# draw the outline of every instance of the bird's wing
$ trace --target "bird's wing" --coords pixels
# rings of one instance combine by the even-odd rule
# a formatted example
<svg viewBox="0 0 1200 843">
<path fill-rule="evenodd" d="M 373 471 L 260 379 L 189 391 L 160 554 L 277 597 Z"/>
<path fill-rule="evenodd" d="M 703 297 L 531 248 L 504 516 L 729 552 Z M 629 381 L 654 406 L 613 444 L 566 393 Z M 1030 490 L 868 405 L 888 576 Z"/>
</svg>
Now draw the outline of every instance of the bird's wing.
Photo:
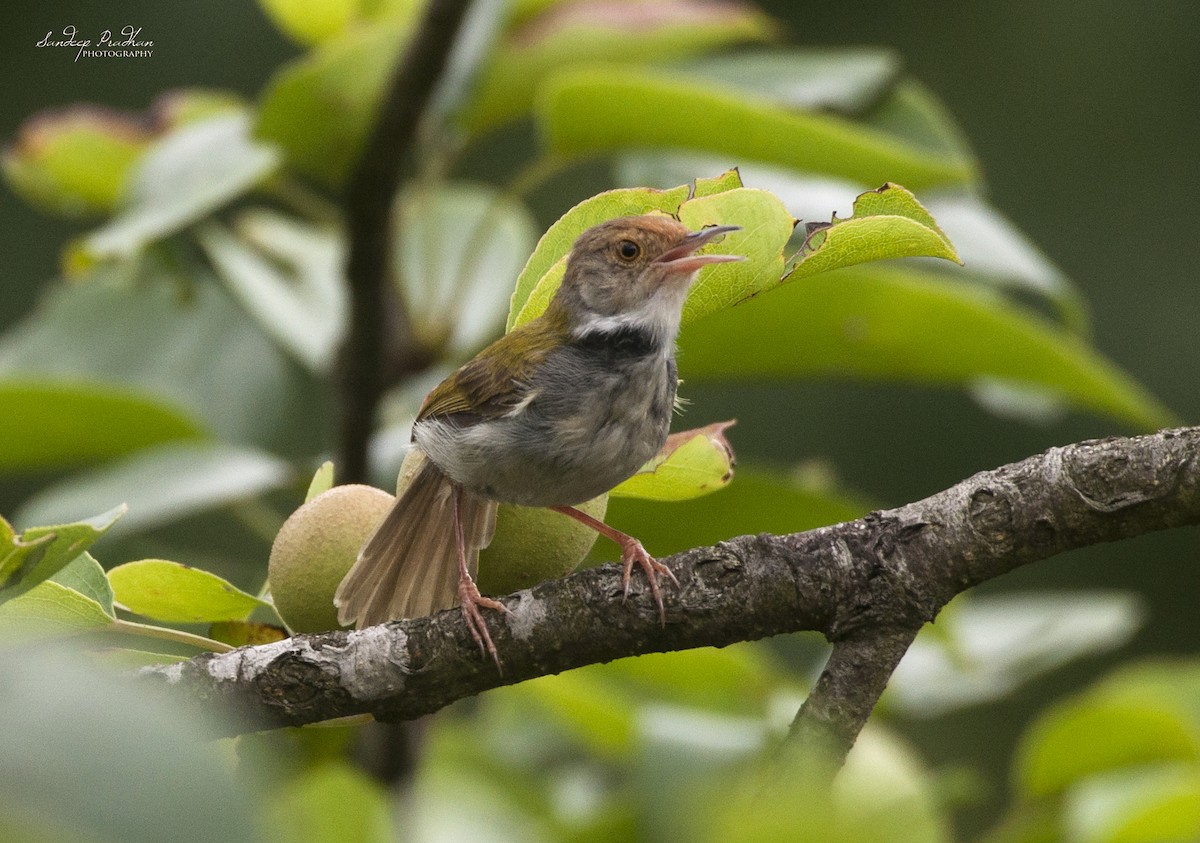
<svg viewBox="0 0 1200 843">
<path fill-rule="evenodd" d="M 560 341 L 552 327 L 535 320 L 508 333 L 486 348 L 431 391 L 425 400 L 417 417 L 417 421 L 457 415 L 461 421 L 470 423 L 472 415 L 480 420 L 506 415 L 530 399 L 534 390 L 532 375 Z"/>
</svg>

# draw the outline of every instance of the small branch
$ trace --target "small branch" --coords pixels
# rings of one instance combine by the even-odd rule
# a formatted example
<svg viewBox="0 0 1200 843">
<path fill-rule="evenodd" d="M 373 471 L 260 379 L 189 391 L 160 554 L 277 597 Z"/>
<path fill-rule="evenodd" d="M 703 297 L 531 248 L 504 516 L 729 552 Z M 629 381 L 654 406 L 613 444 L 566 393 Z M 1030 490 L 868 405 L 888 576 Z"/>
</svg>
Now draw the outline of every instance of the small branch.
<svg viewBox="0 0 1200 843">
<path fill-rule="evenodd" d="M 411 156 L 414 138 L 435 84 L 440 77 L 470 0 L 430 0 L 396 67 L 385 94 L 376 123 L 348 183 L 344 201 L 349 243 L 346 273 L 350 291 L 350 327 L 341 356 L 340 383 L 342 407 L 339 466 L 344 482 L 365 482 L 367 475 L 367 448 L 376 408 L 384 388 L 385 334 L 390 329 L 402 369 L 417 370 L 424 365 L 424 356 L 416 343 L 406 310 L 387 295 L 392 259 L 390 213 L 405 164 Z M 388 326 L 389 314 L 395 325 Z"/>
<path fill-rule="evenodd" d="M 825 666 L 816 684 L 792 723 L 783 753 L 794 757 L 799 752 L 813 782 L 826 779 L 840 767 L 885 688 L 889 679 L 915 637 L 917 629 L 897 629 L 866 633 L 835 642 Z"/>
<path fill-rule="evenodd" d="M 971 478 L 926 499 L 849 522 L 786 536 L 747 536 L 666 558 L 680 581 L 680 590 L 668 602 L 665 628 L 644 587 L 623 604 L 618 566 L 591 568 L 504 598 L 509 613 L 489 621 L 506 670 L 503 676 L 480 657 L 458 610 L 357 631 L 300 636 L 282 642 L 196 657 L 189 662 L 143 669 L 143 675 L 177 686 L 197 701 L 221 700 L 242 719 L 235 730 L 301 724 L 368 712 L 382 720 L 410 720 L 496 686 L 626 656 L 753 640 L 786 632 L 819 631 L 835 644 L 828 665 L 793 726 L 793 741 L 808 751 L 814 742 L 831 750 L 828 765 L 839 766 L 915 633 L 958 593 L 1018 567 L 1075 548 L 1200 522 L 1200 427 L 1136 437 L 1091 441 L 1063 447 Z"/>
</svg>

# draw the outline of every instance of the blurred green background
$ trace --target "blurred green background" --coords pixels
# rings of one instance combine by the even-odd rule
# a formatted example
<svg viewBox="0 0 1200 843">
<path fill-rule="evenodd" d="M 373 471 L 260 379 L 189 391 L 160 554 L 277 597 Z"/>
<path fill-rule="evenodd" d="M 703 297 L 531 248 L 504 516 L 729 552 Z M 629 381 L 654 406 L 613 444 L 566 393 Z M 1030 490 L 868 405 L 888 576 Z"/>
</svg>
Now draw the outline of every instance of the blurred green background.
<svg viewBox="0 0 1200 843">
<path fill-rule="evenodd" d="M 1077 283 L 1093 310 L 1095 345 L 1151 390 L 1188 423 L 1200 419 L 1200 376 L 1196 372 L 1200 222 L 1191 195 L 1200 172 L 1197 138 L 1200 120 L 1200 6 L 1187 2 L 1001 2 L 966 4 L 943 2 L 820 4 L 765 0 L 760 5 L 787 24 L 792 45 L 874 45 L 895 48 L 911 73 L 942 98 L 979 154 L 992 200 Z M 697 424 L 735 415 L 741 421 L 732 436 L 742 460 L 787 465 L 813 458 L 827 461 L 846 484 L 889 506 L 922 497 L 978 471 L 1069 441 L 1124 432 L 1110 421 L 1074 412 L 1044 427 L 991 416 L 962 392 L 906 386 L 809 383 L 786 390 L 732 387 L 691 389 L 688 420 Z M 301 52 L 271 28 L 256 4 L 229 0 L 50 4 L 8 0 L 0 29 L 0 77 L 7 81 L 0 109 L 0 133 L 9 138 L 24 118 L 41 109 L 86 100 L 140 111 L 164 88 L 201 85 L 233 89 L 253 97 L 279 63 Z M 1131 652 L 1195 652 L 1198 536 L 1189 529 L 1080 552 L 1029 568 L 987 588 L 1104 586 L 1137 591 L 1148 600 L 1148 620 L 1130 648 Z M 1000 769 L 1020 728 L 1053 696 L 1081 685 L 1101 669 L 1099 660 L 1079 663 L 990 708 L 903 724 L 933 764 L 985 757 Z M 61 242 L 79 229 L 41 215 L 3 189 L 0 210 L 4 278 L 0 283 L 0 327 L 26 314 L 57 269 Z M 74 23 L 84 33 L 129 23 L 155 42 L 153 58 L 72 62 L 71 51 L 33 47 L 44 34 Z M 38 483 L 32 478 L 0 488 L 0 511 L 11 511 Z M 981 817 L 1000 802 L 994 792 L 975 808 Z"/>
</svg>

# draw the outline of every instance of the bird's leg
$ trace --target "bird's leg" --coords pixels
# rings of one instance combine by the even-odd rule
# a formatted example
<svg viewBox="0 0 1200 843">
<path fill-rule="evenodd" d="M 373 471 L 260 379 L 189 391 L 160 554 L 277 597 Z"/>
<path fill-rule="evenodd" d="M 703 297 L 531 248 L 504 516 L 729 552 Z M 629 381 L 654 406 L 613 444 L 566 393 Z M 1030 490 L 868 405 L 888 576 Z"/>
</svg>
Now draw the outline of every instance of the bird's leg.
<svg viewBox="0 0 1200 843">
<path fill-rule="evenodd" d="M 567 516 L 598 532 L 615 543 L 621 548 L 623 569 L 622 581 L 623 587 L 623 601 L 628 597 L 633 564 L 638 564 L 646 574 L 650 587 L 652 597 L 658 609 L 661 624 L 665 627 L 665 610 L 657 575 L 665 575 L 678 587 L 678 580 L 670 569 L 653 558 L 636 538 L 621 532 L 582 511 L 570 506 L 551 506 L 550 509 Z"/>
<path fill-rule="evenodd" d="M 466 558 L 465 543 L 461 514 L 462 487 L 456 484 L 454 488 L 453 507 L 456 546 L 459 569 L 458 593 L 461 610 L 471 634 L 483 655 L 485 651 L 491 655 L 499 672 L 503 672 L 497 650 L 492 640 L 479 606 L 503 612 L 507 611 L 505 606 L 498 601 L 482 596 L 469 571 Z"/>
</svg>

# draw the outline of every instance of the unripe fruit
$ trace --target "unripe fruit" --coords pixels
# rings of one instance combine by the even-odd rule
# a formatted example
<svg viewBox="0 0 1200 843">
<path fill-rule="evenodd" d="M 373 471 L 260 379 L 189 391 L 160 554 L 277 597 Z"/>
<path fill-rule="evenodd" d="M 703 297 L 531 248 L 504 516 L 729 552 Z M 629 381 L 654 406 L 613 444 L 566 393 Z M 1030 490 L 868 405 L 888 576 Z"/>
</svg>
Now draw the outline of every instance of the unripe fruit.
<svg viewBox="0 0 1200 843">
<path fill-rule="evenodd" d="M 351 484 L 331 488 L 300 507 L 286 520 L 274 540 L 269 559 L 268 579 L 276 611 L 293 632 L 320 632 L 339 628 L 333 598 L 337 587 L 355 561 L 360 548 L 385 516 L 394 501 L 393 496 L 375 487 Z"/>
<path fill-rule="evenodd" d="M 507 594 L 571 572 L 582 562 L 596 541 L 598 533 L 564 515 L 545 508 L 499 505 L 495 536 L 489 547 L 481 551 L 477 583 L 484 594 Z M 604 494 L 576 508 L 602 521 L 606 511 L 608 495 Z"/>
</svg>

